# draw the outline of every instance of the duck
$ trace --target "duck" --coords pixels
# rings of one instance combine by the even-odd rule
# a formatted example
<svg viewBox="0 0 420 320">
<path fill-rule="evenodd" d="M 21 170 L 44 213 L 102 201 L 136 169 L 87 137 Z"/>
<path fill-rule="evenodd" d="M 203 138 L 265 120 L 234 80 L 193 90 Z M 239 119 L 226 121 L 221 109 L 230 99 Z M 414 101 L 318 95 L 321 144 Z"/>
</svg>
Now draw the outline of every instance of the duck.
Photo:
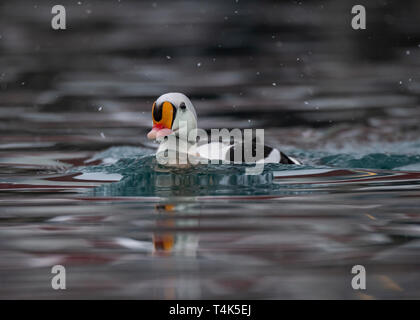
<svg viewBox="0 0 420 320">
<path fill-rule="evenodd" d="M 153 104 L 152 109 L 152 115 L 153 125 L 151 130 L 147 133 L 147 138 L 158 142 L 159 144 L 156 154 L 156 159 L 167 159 L 168 153 L 171 151 L 177 160 L 166 164 L 180 167 L 193 165 L 199 163 L 215 163 L 219 162 L 228 163 L 249 163 L 249 161 L 244 161 L 246 150 L 256 154 L 253 160 L 257 163 L 276 163 L 296 165 L 302 165 L 301 161 L 294 158 L 277 149 L 262 143 L 258 136 L 252 138 L 251 144 L 246 144 L 245 135 L 240 134 L 239 139 L 232 139 L 232 137 L 228 140 L 208 141 L 207 133 L 203 130 L 198 128 L 198 120 L 196 110 L 190 99 L 185 94 L 176 92 L 162 94 Z M 184 158 L 184 162 L 179 160 Z M 235 158 L 239 155 L 239 159 Z"/>
</svg>

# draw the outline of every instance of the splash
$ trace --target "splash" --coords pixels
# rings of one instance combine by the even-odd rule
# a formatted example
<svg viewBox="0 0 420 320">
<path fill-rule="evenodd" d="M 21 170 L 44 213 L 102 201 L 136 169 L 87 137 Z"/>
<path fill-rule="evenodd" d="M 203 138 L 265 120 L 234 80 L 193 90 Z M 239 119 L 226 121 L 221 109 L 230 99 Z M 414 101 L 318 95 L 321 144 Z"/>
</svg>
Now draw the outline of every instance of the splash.
<svg viewBox="0 0 420 320">
<path fill-rule="evenodd" d="M 405 155 L 395 154 L 373 153 L 357 157 L 351 154 L 340 154 L 321 157 L 320 162 L 326 165 L 347 168 L 367 168 L 391 170 L 393 169 L 402 170 L 420 170 L 420 155 Z"/>
<path fill-rule="evenodd" d="M 117 147 L 111 148 L 95 156 L 90 160 L 102 160 L 100 165 L 73 168 L 72 172 L 91 173 L 98 173 L 121 176 L 118 182 L 104 184 L 90 191 L 95 196 L 130 196 L 185 197 L 208 196 L 244 196 L 296 194 L 312 192 L 319 184 L 324 183 L 322 178 L 325 172 L 329 172 L 329 182 L 342 179 L 340 171 L 346 170 L 347 180 L 353 173 L 354 177 L 360 177 L 360 169 L 370 169 L 370 175 L 394 174 L 381 172 L 381 170 L 408 171 L 415 171 L 420 169 L 420 155 L 415 153 L 418 149 L 418 143 L 402 145 L 394 145 L 381 146 L 385 152 L 369 153 L 369 148 L 360 148 L 355 152 L 350 153 L 348 149 L 321 151 L 313 151 L 291 150 L 291 154 L 303 160 L 306 165 L 301 166 L 278 164 L 266 164 L 261 175 L 254 176 L 244 174 L 248 166 L 244 164 L 199 165 L 187 168 L 170 168 L 158 164 L 152 150 L 143 148 L 125 147 Z M 299 177 L 297 182 L 283 179 L 288 176 Z M 318 182 L 307 178 L 314 176 L 319 176 Z M 401 148 L 405 148 L 406 154 L 401 154 Z M 388 152 L 394 149 L 394 153 Z"/>
</svg>

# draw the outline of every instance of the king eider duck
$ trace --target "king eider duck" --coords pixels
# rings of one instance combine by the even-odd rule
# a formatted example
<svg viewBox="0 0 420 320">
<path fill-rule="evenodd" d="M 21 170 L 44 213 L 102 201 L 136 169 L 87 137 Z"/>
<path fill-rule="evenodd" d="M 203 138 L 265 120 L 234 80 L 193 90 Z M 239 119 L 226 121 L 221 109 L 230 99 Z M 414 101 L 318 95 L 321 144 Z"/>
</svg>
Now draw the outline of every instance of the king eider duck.
<svg viewBox="0 0 420 320">
<path fill-rule="evenodd" d="M 185 156 L 181 159 L 187 159 L 187 165 L 201 163 L 215 163 L 214 161 L 234 162 L 238 163 L 237 159 L 238 153 L 243 163 L 250 163 L 243 160 L 247 152 L 252 152 L 255 157 L 255 163 L 276 163 L 301 165 L 301 162 L 296 159 L 285 154 L 277 149 L 261 144 L 258 138 L 253 138 L 251 144 L 247 144 L 241 136 L 241 141 L 229 139 L 231 141 L 221 140 L 208 142 L 208 139 L 203 139 L 197 126 L 197 115 L 194 106 L 188 97 L 181 93 L 167 93 L 160 96 L 153 104 L 152 110 L 153 126 L 152 130 L 147 135 L 148 139 L 160 142 L 159 148 L 156 153 L 156 157 L 167 155 L 169 151 L 173 151 L 177 159 L 176 163 L 168 163 L 168 165 L 182 166 L 185 162 L 179 161 L 181 153 Z M 185 152 L 181 152 L 181 143 L 184 147 Z M 201 133 L 207 134 L 203 129 Z"/>
</svg>

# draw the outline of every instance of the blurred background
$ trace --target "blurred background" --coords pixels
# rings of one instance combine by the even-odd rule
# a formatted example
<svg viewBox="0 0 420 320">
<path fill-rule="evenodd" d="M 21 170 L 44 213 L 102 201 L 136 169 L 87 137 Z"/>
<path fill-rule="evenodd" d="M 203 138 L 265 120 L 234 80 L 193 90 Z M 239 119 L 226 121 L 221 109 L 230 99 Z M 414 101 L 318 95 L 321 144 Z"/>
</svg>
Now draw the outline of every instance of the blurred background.
<svg viewBox="0 0 420 320">
<path fill-rule="evenodd" d="M 0 298 L 147 298 L 152 299 L 225 298 L 340 298 L 359 299 L 420 297 L 418 282 L 420 147 L 420 50 L 419 1 L 332 1 L 251 0 L 141 1 L 50 1 L 20 0 L 0 2 Z M 176 184 L 172 172 L 160 180 L 140 157 L 152 153 L 156 145 L 145 138 L 152 124 L 151 107 L 158 95 L 173 91 L 188 94 L 197 109 L 200 128 L 265 128 L 265 141 L 305 161 L 302 170 L 279 167 L 263 176 L 257 184 L 251 180 L 244 192 L 244 181 L 231 173 L 229 183 L 222 179 L 231 171 L 210 172 L 208 181 L 219 181 L 211 191 L 195 184 Z M 365 264 L 370 275 L 367 292 L 351 290 L 351 265 Z M 50 289 L 51 265 L 62 264 L 67 267 L 68 290 L 61 292 Z M 58 3 L 66 7 L 66 30 L 51 29 L 51 8 Z M 367 30 L 353 30 L 351 8 L 358 3 L 366 7 Z"/>
<path fill-rule="evenodd" d="M 419 70 L 420 36 L 418 22 L 419 3 L 415 1 L 358 1 L 367 9 L 367 30 L 351 29 L 351 8 L 356 4 L 351 1 L 135 1 L 111 1 L 63 1 L 67 15 L 67 30 L 52 30 L 51 25 L 53 1 L 21 1 L 5 2 L 0 5 L 1 94 L 2 140 L 24 135 L 31 139 L 54 141 L 60 136 L 66 148 L 91 148 L 95 140 L 95 149 L 118 143 L 145 143 L 145 134 L 151 123 L 150 109 L 153 101 L 164 92 L 177 91 L 188 94 L 197 108 L 201 127 L 253 127 L 273 129 L 272 139 L 277 143 L 290 144 L 305 148 L 311 145 L 329 141 L 340 143 L 349 138 L 365 140 L 395 140 L 418 137 L 419 129 L 418 95 L 420 90 L 418 79 Z M 331 129 L 321 136 L 313 128 Z M 83 142 L 69 136 L 81 135 Z"/>
</svg>

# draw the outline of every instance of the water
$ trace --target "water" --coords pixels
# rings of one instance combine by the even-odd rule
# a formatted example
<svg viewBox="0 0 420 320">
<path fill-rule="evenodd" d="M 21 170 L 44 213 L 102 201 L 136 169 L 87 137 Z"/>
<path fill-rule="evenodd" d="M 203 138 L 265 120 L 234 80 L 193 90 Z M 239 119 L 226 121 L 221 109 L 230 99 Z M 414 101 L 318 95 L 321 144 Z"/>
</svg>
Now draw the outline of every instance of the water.
<svg viewBox="0 0 420 320">
<path fill-rule="evenodd" d="M 336 298 L 355 299 L 419 297 L 420 180 L 419 33 L 413 12 L 420 9 L 415 1 L 406 1 L 406 5 L 373 3 L 368 12 L 369 22 L 366 33 L 354 33 L 346 20 L 352 2 L 257 2 L 241 1 L 184 2 L 158 1 L 85 2 L 68 6 L 68 30 L 60 33 L 49 30 L 50 6 L 32 1 L 0 4 L 0 298 L 147 298 L 152 299 L 227 298 Z M 266 165 L 261 176 L 245 176 L 245 166 L 214 165 L 185 169 L 170 169 L 159 166 L 153 156 L 156 146 L 145 138 L 151 124 L 151 105 L 158 95 L 176 90 L 189 94 L 197 110 L 200 128 L 265 128 L 265 141 L 304 161 L 304 166 Z M 51 266 L 63 264 L 67 271 L 67 290 L 58 292 L 51 288 Z M 356 291 L 351 288 L 351 268 L 358 263 L 367 269 L 367 291 Z"/>
</svg>

